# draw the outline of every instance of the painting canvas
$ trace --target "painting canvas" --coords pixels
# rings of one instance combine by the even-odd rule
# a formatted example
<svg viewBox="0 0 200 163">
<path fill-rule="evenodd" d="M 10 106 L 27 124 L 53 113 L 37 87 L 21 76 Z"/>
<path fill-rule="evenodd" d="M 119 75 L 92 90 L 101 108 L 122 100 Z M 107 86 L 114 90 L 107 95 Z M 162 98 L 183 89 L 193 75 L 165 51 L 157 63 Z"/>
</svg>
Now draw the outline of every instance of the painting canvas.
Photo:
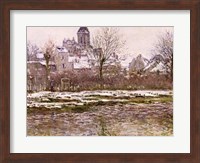
<svg viewBox="0 0 200 163">
<path fill-rule="evenodd" d="M 27 55 L 27 136 L 173 136 L 173 55 L 174 29 L 170 26 L 109 26 L 75 26 L 71 27 L 67 26 L 30 26 L 26 28 L 27 36 L 26 49 Z"/>
</svg>

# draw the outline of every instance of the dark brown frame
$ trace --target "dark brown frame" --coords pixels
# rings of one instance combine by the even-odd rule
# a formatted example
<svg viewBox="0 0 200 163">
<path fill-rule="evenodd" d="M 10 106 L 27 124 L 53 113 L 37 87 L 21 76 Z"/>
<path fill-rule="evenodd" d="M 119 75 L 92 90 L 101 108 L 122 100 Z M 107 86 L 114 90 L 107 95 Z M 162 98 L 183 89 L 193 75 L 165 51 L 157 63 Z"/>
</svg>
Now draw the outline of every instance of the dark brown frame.
<svg viewBox="0 0 200 163">
<path fill-rule="evenodd" d="M 1 27 L 0 32 L 0 103 L 0 111 L 0 163 L 59 163 L 63 162 L 70 163 L 74 162 L 77 163 L 84 163 L 99 162 L 104 163 L 108 162 L 113 163 L 149 163 L 147 162 L 156 163 L 196 163 L 200 162 L 200 102 L 200 90 L 199 86 L 200 82 L 200 66 L 199 62 L 200 48 L 200 4 L 199 0 L 112 0 L 47 0 L 0 0 L 0 23 Z M 191 40 L 190 44 L 191 46 L 190 55 L 191 61 L 190 74 L 191 72 L 190 80 L 191 84 L 190 86 L 191 90 L 190 95 L 191 104 L 190 108 L 191 114 L 191 128 L 190 132 L 191 138 L 190 148 L 191 152 L 188 154 L 158 154 L 160 153 L 154 154 L 105 154 L 75 154 L 77 153 L 69 154 L 25 154 L 10 153 L 10 40 L 13 38 L 10 38 L 10 10 L 76 10 L 106 10 L 104 9 L 112 10 L 190 10 L 191 24 L 191 29 L 190 33 Z"/>
</svg>

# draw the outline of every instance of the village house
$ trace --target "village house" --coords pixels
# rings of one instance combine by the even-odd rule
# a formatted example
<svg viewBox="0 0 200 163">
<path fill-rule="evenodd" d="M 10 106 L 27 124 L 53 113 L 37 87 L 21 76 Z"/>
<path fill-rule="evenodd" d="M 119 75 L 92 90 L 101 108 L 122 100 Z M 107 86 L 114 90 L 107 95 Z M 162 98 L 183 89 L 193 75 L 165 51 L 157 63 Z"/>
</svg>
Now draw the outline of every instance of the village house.
<svg viewBox="0 0 200 163">
<path fill-rule="evenodd" d="M 142 54 L 139 54 L 137 57 L 133 58 L 131 62 L 129 64 L 129 74 L 166 74 L 165 66 L 163 62 L 163 58 L 159 55 L 157 55 L 155 56 L 150 59 L 148 59 L 142 56 Z"/>
<path fill-rule="evenodd" d="M 38 60 L 34 61 L 27 61 L 27 90 L 32 91 L 44 90 L 46 87 L 46 62 L 43 60 Z M 55 63 L 51 61 L 49 65 L 50 65 L 50 69 L 51 73 L 55 73 L 56 69 L 56 67 Z"/>
</svg>

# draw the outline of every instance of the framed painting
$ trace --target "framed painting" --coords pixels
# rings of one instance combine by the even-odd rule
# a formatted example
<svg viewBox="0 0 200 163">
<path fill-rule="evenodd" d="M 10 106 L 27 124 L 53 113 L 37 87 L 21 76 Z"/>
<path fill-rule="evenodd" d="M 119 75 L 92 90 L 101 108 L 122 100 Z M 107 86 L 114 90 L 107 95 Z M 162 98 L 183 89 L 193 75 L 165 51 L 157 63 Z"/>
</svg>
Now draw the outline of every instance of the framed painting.
<svg viewBox="0 0 200 163">
<path fill-rule="evenodd" d="M 200 41 L 199 26 L 199 18 L 200 2 L 196 0 L 189 1 L 185 0 L 175 1 L 164 0 L 160 1 L 125 1 L 121 0 L 111 1 L 67 0 L 61 1 L 45 0 L 15 1 L 3 0 L 1 4 L 0 58 L 1 66 L 0 72 L 1 80 L 0 90 L 1 104 L 1 135 L 0 140 L 1 149 L 0 158 L 2 163 L 15 162 L 25 163 L 30 162 L 111 162 L 144 162 L 167 163 L 171 162 L 190 163 L 196 163 L 200 161 L 199 126 L 199 50 Z"/>
</svg>

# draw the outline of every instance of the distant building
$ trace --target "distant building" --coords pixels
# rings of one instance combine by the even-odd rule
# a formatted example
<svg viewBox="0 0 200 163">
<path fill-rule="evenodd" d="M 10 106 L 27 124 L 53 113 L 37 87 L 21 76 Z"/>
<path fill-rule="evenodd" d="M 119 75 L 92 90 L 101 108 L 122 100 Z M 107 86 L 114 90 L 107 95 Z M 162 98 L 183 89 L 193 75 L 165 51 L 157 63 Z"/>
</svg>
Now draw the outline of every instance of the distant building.
<svg viewBox="0 0 200 163">
<path fill-rule="evenodd" d="M 55 58 L 56 67 L 58 72 L 63 72 L 61 71 L 69 70 L 69 71 L 73 70 L 73 63 L 71 62 L 69 62 L 69 54 L 70 54 L 68 50 L 64 47 L 58 47 L 57 50 L 56 54 L 54 58 Z"/>
<path fill-rule="evenodd" d="M 139 54 L 136 58 L 133 58 L 131 62 L 129 64 L 129 72 L 139 72 L 143 71 L 143 70 L 147 65 L 149 61 L 147 61 L 149 60 L 145 58 L 141 55 L 143 54 Z"/>
<path fill-rule="evenodd" d="M 66 37 L 63 41 L 63 45 L 59 47 L 57 47 L 55 58 L 55 61 L 57 69 L 59 72 L 76 70 L 83 69 L 91 69 L 93 64 L 93 49 L 91 45 L 90 44 L 90 33 L 87 27 L 80 27 L 78 31 L 77 32 L 77 38 L 78 42 L 76 42 L 74 38 L 70 39 L 66 39 Z"/>
<path fill-rule="evenodd" d="M 40 90 L 44 90 L 46 87 L 46 66 L 45 68 L 46 64 L 45 61 L 28 61 L 27 64 L 27 90 L 36 91 Z M 50 68 L 52 73 L 56 71 L 56 67 L 54 62 L 50 62 Z"/>
<path fill-rule="evenodd" d="M 133 59 L 129 64 L 129 71 L 130 75 L 132 73 L 147 73 L 145 74 L 151 73 L 162 74 L 166 74 L 165 65 L 164 65 L 162 56 L 158 55 L 157 55 L 153 57 L 149 60 L 145 58 L 140 54 L 137 57 L 133 58 Z"/>
<path fill-rule="evenodd" d="M 90 45 L 90 33 L 87 27 L 80 27 L 77 33 L 78 39 L 78 44 L 84 47 L 85 48 L 89 47 Z"/>
</svg>

